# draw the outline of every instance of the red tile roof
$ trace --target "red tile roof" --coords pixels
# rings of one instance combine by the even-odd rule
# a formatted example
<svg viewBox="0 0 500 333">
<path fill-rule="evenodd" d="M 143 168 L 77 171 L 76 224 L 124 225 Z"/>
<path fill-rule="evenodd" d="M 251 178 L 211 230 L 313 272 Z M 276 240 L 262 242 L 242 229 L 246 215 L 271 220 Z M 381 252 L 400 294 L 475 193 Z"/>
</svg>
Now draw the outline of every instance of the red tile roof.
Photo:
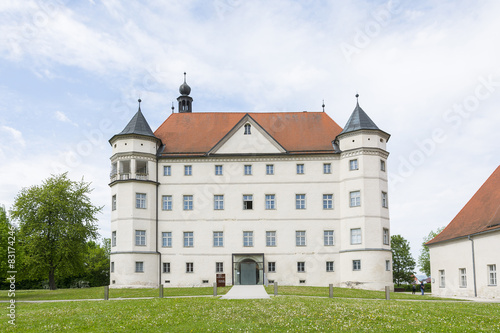
<svg viewBox="0 0 500 333">
<path fill-rule="evenodd" d="M 448 225 L 444 230 L 433 239 L 426 244 L 429 245 L 457 238 L 466 237 L 466 236 L 493 230 L 500 230 L 500 166 L 499 166 L 457 215 Z"/>
<path fill-rule="evenodd" d="M 334 153 L 332 142 L 343 129 L 324 112 L 284 112 L 262 113 L 198 112 L 196 113 L 173 113 L 165 121 L 154 133 L 162 142 L 165 146 L 161 156 L 203 156 L 208 152 L 244 117 L 248 114 L 289 153 Z"/>
</svg>

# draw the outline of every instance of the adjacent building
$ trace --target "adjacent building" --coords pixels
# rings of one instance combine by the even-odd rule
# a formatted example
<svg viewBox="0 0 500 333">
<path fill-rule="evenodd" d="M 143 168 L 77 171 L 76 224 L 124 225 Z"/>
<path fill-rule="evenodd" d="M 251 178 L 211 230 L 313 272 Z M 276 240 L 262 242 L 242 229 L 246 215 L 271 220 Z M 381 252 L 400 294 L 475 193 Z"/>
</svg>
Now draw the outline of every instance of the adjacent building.
<svg viewBox="0 0 500 333">
<path fill-rule="evenodd" d="M 430 257 L 433 294 L 444 296 L 459 296 L 493 298 L 500 298 L 500 289 L 497 278 L 497 270 L 500 266 L 500 166 L 493 173 L 458 214 L 439 235 L 427 243 L 430 251 Z"/>
<path fill-rule="evenodd" d="M 215 282 L 217 274 L 223 274 L 227 285 L 256 284 L 277 281 L 283 285 L 325 286 L 329 284 L 379 290 L 392 285 L 389 210 L 386 145 L 390 135 L 379 129 L 357 103 L 348 122 L 343 129 L 324 112 L 194 112 L 190 89 L 185 80 L 180 89 L 178 112 L 171 114 L 153 133 L 140 109 L 122 131 L 111 138 L 111 223 L 112 237 L 111 260 L 111 287 L 208 286 Z"/>
</svg>

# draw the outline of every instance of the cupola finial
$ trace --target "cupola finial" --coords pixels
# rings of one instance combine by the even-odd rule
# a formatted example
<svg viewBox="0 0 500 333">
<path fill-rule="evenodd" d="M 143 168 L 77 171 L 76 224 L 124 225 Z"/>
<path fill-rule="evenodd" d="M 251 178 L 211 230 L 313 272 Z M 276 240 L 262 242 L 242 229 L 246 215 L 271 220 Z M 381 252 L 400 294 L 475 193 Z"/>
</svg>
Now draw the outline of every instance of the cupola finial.
<svg viewBox="0 0 500 333">
<path fill-rule="evenodd" d="M 140 109 L 140 105 L 142 101 L 139 97 L 138 101 L 139 105 L 139 111 Z"/>
<path fill-rule="evenodd" d="M 325 107 L 324 98 L 323 101 L 322 106 L 323 112 L 325 112 Z"/>
</svg>

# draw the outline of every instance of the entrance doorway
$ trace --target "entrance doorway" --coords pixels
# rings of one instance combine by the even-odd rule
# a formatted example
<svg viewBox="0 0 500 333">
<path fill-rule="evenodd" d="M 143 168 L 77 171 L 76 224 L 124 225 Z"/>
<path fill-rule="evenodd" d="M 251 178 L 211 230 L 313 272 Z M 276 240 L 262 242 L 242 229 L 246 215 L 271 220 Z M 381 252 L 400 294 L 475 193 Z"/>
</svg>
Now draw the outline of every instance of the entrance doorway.
<svg viewBox="0 0 500 333">
<path fill-rule="evenodd" d="M 233 285 L 262 285 L 264 281 L 264 254 L 233 254 Z"/>
<path fill-rule="evenodd" d="M 257 284 L 258 274 L 259 274 L 258 267 L 255 261 L 251 260 L 252 259 L 248 259 L 245 261 L 240 263 L 240 284 L 243 285 L 253 285 Z"/>
</svg>

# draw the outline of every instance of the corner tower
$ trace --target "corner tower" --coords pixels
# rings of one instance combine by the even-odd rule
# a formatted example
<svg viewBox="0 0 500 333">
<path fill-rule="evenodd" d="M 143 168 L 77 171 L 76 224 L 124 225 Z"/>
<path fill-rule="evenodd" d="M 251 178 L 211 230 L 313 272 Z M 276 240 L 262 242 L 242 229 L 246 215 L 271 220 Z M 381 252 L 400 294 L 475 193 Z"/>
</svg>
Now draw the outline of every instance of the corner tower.
<svg viewBox="0 0 500 333">
<path fill-rule="evenodd" d="M 155 136 L 141 111 L 139 98 L 139 107 L 137 112 L 126 126 L 120 133 L 113 136 L 109 141 L 112 147 L 110 183 L 112 199 L 111 226 L 111 260 L 110 286 L 117 285 L 121 287 L 130 287 L 137 286 L 154 287 L 158 285 L 159 255 L 157 248 L 156 234 L 157 222 L 156 217 L 157 208 L 156 191 L 158 182 L 156 153 L 162 141 Z"/>
</svg>

